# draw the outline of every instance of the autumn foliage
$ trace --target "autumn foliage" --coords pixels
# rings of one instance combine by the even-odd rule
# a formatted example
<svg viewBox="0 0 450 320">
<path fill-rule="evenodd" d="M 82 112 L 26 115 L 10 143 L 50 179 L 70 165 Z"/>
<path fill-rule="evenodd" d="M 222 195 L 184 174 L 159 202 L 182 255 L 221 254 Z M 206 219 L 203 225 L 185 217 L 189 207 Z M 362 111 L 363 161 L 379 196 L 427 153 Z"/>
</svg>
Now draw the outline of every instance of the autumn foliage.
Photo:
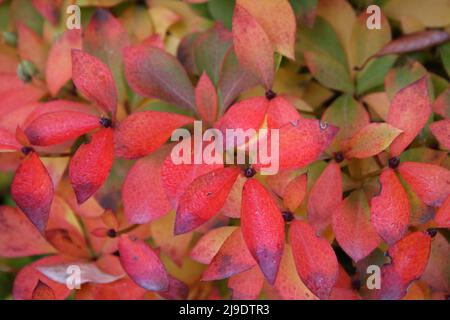
<svg viewBox="0 0 450 320">
<path fill-rule="evenodd" d="M 442 1 L 394 0 L 378 1 L 348 0 L 162 0 L 132 1 L 110 0 L 48 1 L 0 0 L 0 188 L 0 298 L 49 300 L 54 299 L 447 299 L 450 291 L 450 34 L 450 3 Z M 172 152 L 178 145 L 169 138 L 178 127 L 194 132 L 194 122 L 201 120 L 203 129 L 214 128 L 225 134 L 230 129 L 278 129 L 279 171 L 273 175 L 261 174 L 267 164 L 260 161 L 245 164 L 197 163 L 192 156 L 191 163 L 174 163 Z M 80 5 L 81 28 L 67 29 L 67 5 Z M 367 6 L 382 2 L 378 29 L 369 29 Z M 67 286 L 68 270 L 75 266 L 82 272 L 78 289 Z M 379 266 L 381 288 L 372 288 L 370 266 Z M 197 145 L 193 138 L 179 142 L 193 152 Z"/>
</svg>

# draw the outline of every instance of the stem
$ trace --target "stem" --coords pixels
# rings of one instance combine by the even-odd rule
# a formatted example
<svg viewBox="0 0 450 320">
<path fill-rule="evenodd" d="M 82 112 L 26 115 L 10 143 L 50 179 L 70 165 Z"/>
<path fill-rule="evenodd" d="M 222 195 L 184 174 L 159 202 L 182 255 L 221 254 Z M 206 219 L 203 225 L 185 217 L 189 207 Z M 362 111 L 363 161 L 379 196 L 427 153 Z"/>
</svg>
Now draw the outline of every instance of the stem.
<svg viewBox="0 0 450 320">
<path fill-rule="evenodd" d="M 94 249 L 93 249 L 89 234 L 84 223 L 81 218 L 76 214 L 74 214 L 79 224 L 85 239 L 88 251 L 91 258 L 95 260 L 97 257 L 97 255 Z"/>
<path fill-rule="evenodd" d="M 120 235 L 132 231 L 140 226 L 139 224 L 134 224 L 128 227 L 123 229 L 116 232 L 116 235 Z"/>
</svg>

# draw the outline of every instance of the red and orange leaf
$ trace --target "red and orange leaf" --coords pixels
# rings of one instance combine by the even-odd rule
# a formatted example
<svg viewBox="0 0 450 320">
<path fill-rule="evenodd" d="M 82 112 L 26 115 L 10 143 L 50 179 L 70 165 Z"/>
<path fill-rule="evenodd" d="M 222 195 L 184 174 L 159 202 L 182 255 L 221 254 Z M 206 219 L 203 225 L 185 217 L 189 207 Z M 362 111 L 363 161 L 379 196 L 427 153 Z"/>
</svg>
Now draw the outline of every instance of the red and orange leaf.
<svg viewBox="0 0 450 320">
<path fill-rule="evenodd" d="M 81 240 L 77 237 L 76 237 L 67 230 L 62 228 L 55 228 L 47 227 L 47 229 L 45 232 L 45 237 L 47 240 L 57 251 L 69 256 L 80 258 L 90 258 L 89 253 L 85 243 L 84 239 Z"/>
<path fill-rule="evenodd" d="M 107 65 L 105 64 L 97 58 L 87 53 L 77 49 L 72 49 L 72 78 L 75 85 L 82 95 L 92 102 L 96 104 L 104 110 L 114 115 L 117 107 L 117 92 L 113 77 Z"/>
<path fill-rule="evenodd" d="M 175 164 L 172 159 L 172 152 L 165 160 L 161 170 L 162 185 L 171 204 L 173 208 L 177 208 L 180 197 L 182 196 L 188 187 L 196 178 L 212 171 L 224 167 L 220 164 L 208 164 L 204 163 L 198 164 L 194 164 L 194 156 L 192 150 L 192 139 L 185 139 L 178 144 L 188 144 L 191 146 L 185 148 L 191 148 L 191 163 L 185 163 Z"/>
<path fill-rule="evenodd" d="M 279 169 L 292 169 L 304 167 L 318 159 L 321 154 L 331 143 L 339 129 L 335 127 L 322 122 L 318 120 L 308 119 L 302 119 L 293 123 L 289 123 L 280 128 L 279 135 L 280 144 L 279 151 Z"/>
<path fill-rule="evenodd" d="M 243 237 L 241 229 L 237 227 L 225 241 L 204 272 L 202 278 L 205 281 L 216 280 L 228 278 L 234 275 L 248 270 L 257 264 L 248 249 Z"/>
<path fill-rule="evenodd" d="M 450 245 L 443 234 L 437 233 L 432 241 L 431 246 L 431 250 L 429 260 L 421 279 L 426 281 L 434 291 L 448 292 L 450 288 L 450 270 L 448 267 L 448 262 L 450 258 Z"/>
<path fill-rule="evenodd" d="M 391 263 L 395 271 L 400 277 L 403 283 L 408 284 L 412 281 L 418 279 L 423 273 L 428 262 L 431 248 L 431 238 L 427 233 L 418 231 L 410 234 L 389 248 L 388 253 L 391 259 Z"/>
<path fill-rule="evenodd" d="M 133 159 L 145 156 L 159 148 L 171 135 L 174 130 L 190 123 L 195 120 L 189 117 L 180 115 L 173 113 L 153 111 L 136 112 L 129 116 L 122 122 L 118 126 L 115 131 L 114 141 L 115 143 L 115 153 L 117 157 L 128 159 Z"/>
<path fill-rule="evenodd" d="M 152 238 L 156 246 L 160 249 L 162 253 L 170 257 L 180 268 L 188 254 L 189 247 L 194 234 L 192 232 L 181 235 L 174 235 L 173 231 L 175 222 L 175 212 L 170 212 L 170 213 L 159 219 L 151 223 L 150 230 Z"/>
<path fill-rule="evenodd" d="M 400 163 L 399 170 L 402 177 L 408 184 L 416 192 L 420 199 L 428 205 L 434 207 L 439 207 L 450 194 L 450 171 L 447 169 L 433 164 L 409 162 Z"/>
<path fill-rule="evenodd" d="M 130 223 L 137 224 L 143 224 L 152 221 L 161 217 L 170 211 L 171 207 L 164 190 L 162 186 L 161 175 L 162 166 L 169 150 L 168 148 L 163 148 L 153 154 L 144 158 L 138 160 L 129 171 L 122 188 L 122 196 L 125 215 Z"/>
<path fill-rule="evenodd" d="M 168 290 L 163 292 L 159 292 L 159 295 L 165 299 L 172 300 L 186 300 L 188 296 L 189 292 L 189 287 L 183 282 L 169 275 L 169 286 Z"/>
<path fill-rule="evenodd" d="M 381 191 L 378 195 L 372 198 L 371 203 L 371 222 L 378 234 L 389 244 L 393 244 L 402 238 L 407 230 L 409 222 L 410 207 L 407 194 L 393 170 L 387 167 L 382 173 L 379 179 Z"/>
<path fill-rule="evenodd" d="M 43 237 L 36 229 L 23 213 L 18 209 L 6 206 L 0 206 L 0 256 L 5 257 L 19 257 L 53 253 L 55 250 Z"/>
<path fill-rule="evenodd" d="M 81 49 L 82 45 L 82 41 L 81 30 L 77 29 L 72 29 L 64 32 L 54 43 L 48 53 L 47 62 L 45 73 L 45 77 L 47 84 L 47 86 L 52 96 L 55 96 L 63 85 L 72 78 L 72 66 L 71 49 Z"/>
<path fill-rule="evenodd" d="M 299 207 L 306 195 L 307 191 L 307 178 L 306 174 L 302 174 L 291 181 L 286 188 L 286 190 L 284 193 L 283 200 L 284 204 L 289 211 L 293 212 Z"/>
<path fill-rule="evenodd" d="M 140 45 L 126 48 L 124 51 L 125 72 L 127 80 L 134 91 L 143 96 L 151 98 L 157 98 L 184 108 L 195 110 L 195 99 L 194 88 L 182 66 L 176 58 L 163 50 L 145 43 Z"/>
<path fill-rule="evenodd" d="M 111 128 L 105 128 L 94 134 L 93 134 L 89 143 L 81 145 L 71 160 L 69 166 L 69 172 L 70 180 L 75 192 L 77 198 L 78 204 L 84 203 L 88 199 L 101 187 L 107 178 L 111 169 L 114 160 L 113 139 L 113 132 Z"/>
<path fill-rule="evenodd" d="M 11 187 L 11 194 L 18 207 L 22 210 L 38 230 L 43 233 L 47 224 L 52 201 L 54 194 L 54 186 L 46 168 L 44 166 L 35 152 L 30 152 L 19 166 L 16 171 Z"/>
<path fill-rule="evenodd" d="M 269 106 L 267 110 L 267 128 L 279 128 L 289 123 L 290 122 L 294 122 L 302 118 L 300 114 L 299 114 L 297 110 L 284 96 L 278 96 L 270 101 Z"/>
<path fill-rule="evenodd" d="M 21 149 L 21 146 L 12 133 L 7 130 L 0 128 L 0 151 L 17 151 Z"/>
<path fill-rule="evenodd" d="M 78 300 L 143 300 L 146 290 L 136 285 L 134 281 L 127 277 L 128 278 L 123 278 L 114 282 L 105 284 L 85 284 L 81 289 L 76 291 L 75 299 Z"/>
<path fill-rule="evenodd" d="M 34 289 L 32 293 L 32 300 L 55 300 L 55 294 L 50 286 L 47 285 L 43 282 L 39 280 L 38 279 L 38 283 Z"/>
<path fill-rule="evenodd" d="M 239 168 L 233 167 L 226 167 L 228 168 L 218 169 L 197 178 L 192 183 L 181 197 L 178 205 L 175 226 L 174 234 L 182 234 L 193 230 L 209 220 L 222 208 L 230 191 L 240 172 Z"/>
<path fill-rule="evenodd" d="M 253 18 L 260 24 L 274 46 L 277 52 L 293 60 L 295 59 L 294 52 L 296 29 L 296 21 L 295 16 L 289 1 L 285 0 L 256 0 L 238 0 L 237 4 L 241 6 L 248 11 Z"/>
<path fill-rule="evenodd" d="M 256 300 L 261 292 L 264 282 L 264 277 L 259 268 L 255 266 L 252 268 L 239 274 L 237 274 L 229 278 L 228 287 L 232 291 L 232 300 Z"/>
<path fill-rule="evenodd" d="M 259 79 L 260 83 L 264 86 L 266 90 L 271 89 L 274 79 L 274 48 L 268 36 L 262 27 L 250 13 L 241 5 L 237 4 L 234 10 L 232 26 L 234 49 L 239 62 L 244 68 L 248 70 Z"/>
<path fill-rule="evenodd" d="M 391 145 L 395 138 L 399 136 L 402 132 L 402 131 L 386 123 L 371 123 L 360 130 L 351 138 L 349 140 L 346 146 L 345 157 L 348 158 L 355 158 L 362 159 L 377 155 Z"/>
<path fill-rule="evenodd" d="M 249 179 L 245 184 L 243 189 L 241 219 L 241 226 L 243 235 L 250 252 L 258 263 L 262 272 L 270 284 L 274 283 L 278 272 L 279 266 L 282 256 L 285 238 L 284 223 L 281 213 L 272 197 L 258 181 L 254 179 Z"/>
<path fill-rule="evenodd" d="M 447 119 L 439 121 L 430 124 L 430 128 L 433 134 L 442 146 L 447 149 L 450 150 L 450 119 Z"/>
<path fill-rule="evenodd" d="M 318 299 L 305 285 L 300 278 L 295 265 L 292 249 L 290 244 L 286 244 L 285 247 L 278 274 L 274 287 L 281 299 L 286 300 L 313 300 Z"/>
<path fill-rule="evenodd" d="M 209 264 L 220 249 L 226 240 L 237 227 L 231 226 L 226 226 L 213 229 L 207 233 L 196 243 L 194 247 L 190 253 L 190 257 L 194 260 L 199 262 L 203 264 Z"/>
<path fill-rule="evenodd" d="M 342 178 L 339 165 L 331 161 L 316 181 L 309 194 L 307 212 L 308 210 L 308 222 L 317 230 L 324 230 L 331 222 L 332 213 L 340 204 L 342 200 Z M 324 198 L 324 194 L 328 195 Z"/>
<path fill-rule="evenodd" d="M 196 109 L 201 118 L 208 124 L 213 124 L 217 116 L 218 110 L 218 99 L 216 91 L 213 85 L 205 71 L 202 75 L 199 80 L 199 81 L 195 90 L 196 104 Z"/>
<path fill-rule="evenodd" d="M 329 243 L 324 239 L 319 238 L 312 227 L 305 222 L 301 221 L 296 221 L 291 225 L 290 236 L 290 241 L 297 271 L 301 279 L 310 290 L 321 299 L 328 299 L 333 288 L 338 278 L 338 262 L 335 254 Z"/>
<path fill-rule="evenodd" d="M 431 113 L 431 104 L 427 87 L 428 79 L 425 77 L 420 80 L 415 82 L 396 93 L 392 100 L 388 116 L 387 123 L 403 131 L 401 135 L 397 137 L 391 145 L 390 151 L 393 156 L 400 155 L 403 150 L 406 149 L 425 125 Z"/>
<path fill-rule="evenodd" d="M 155 252 L 143 241 L 127 234 L 120 236 L 118 245 L 120 256 L 120 261 L 125 271 L 136 284 L 145 289 L 151 291 L 166 291 L 169 287 L 169 277 L 164 266 Z"/>
<path fill-rule="evenodd" d="M 244 130 L 253 129 L 258 130 L 263 123 L 269 104 L 268 100 L 263 97 L 256 97 L 243 100 L 231 106 L 227 111 L 216 123 L 213 127 L 220 129 L 223 133 L 227 129 L 240 129 Z"/>
<path fill-rule="evenodd" d="M 56 111 L 58 112 L 44 113 L 31 122 L 25 129 L 25 133 L 31 144 L 41 146 L 46 146 L 58 144 L 72 140 L 95 129 L 100 127 L 100 123 L 98 117 L 81 112 L 73 111 Z"/>
<path fill-rule="evenodd" d="M 434 218 L 435 222 L 436 222 L 438 227 L 443 228 L 450 228 L 450 197 L 449 195 L 437 212 Z"/>
<path fill-rule="evenodd" d="M 51 280 L 36 269 L 39 267 L 65 262 L 65 259 L 57 255 L 55 256 L 51 256 L 45 257 L 30 264 L 21 269 L 19 273 L 16 276 L 14 283 L 13 291 L 12 295 L 15 300 L 31 300 L 33 297 L 33 293 L 39 281 L 51 288 L 56 300 L 63 300 L 67 298 L 71 291 L 65 284 L 61 284 Z"/>
<path fill-rule="evenodd" d="M 356 262 L 357 262 L 369 255 L 379 244 L 381 240 L 374 227 L 370 222 L 370 209 L 365 194 L 361 189 L 352 193 L 349 197 L 345 198 L 337 208 L 333 211 L 333 229 L 337 241 L 343 250 Z"/>
</svg>

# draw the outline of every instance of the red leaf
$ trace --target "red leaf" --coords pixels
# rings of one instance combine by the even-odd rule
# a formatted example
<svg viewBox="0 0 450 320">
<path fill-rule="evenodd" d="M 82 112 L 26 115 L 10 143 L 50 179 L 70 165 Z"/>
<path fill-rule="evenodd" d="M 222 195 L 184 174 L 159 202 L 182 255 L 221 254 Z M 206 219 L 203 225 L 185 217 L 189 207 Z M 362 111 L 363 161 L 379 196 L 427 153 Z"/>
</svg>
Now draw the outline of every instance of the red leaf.
<svg viewBox="0 0 450 320">
<path fill-rule="evenodd" d="M 360 130 L 352 137 L 349 140 L 346 146 L 348 150 L 345 151 L 345 158 L 355 158 L 362 159 L 377 155 L 391 145 L 392 141 L 401 134 L 402 131 L 386 123 L 371 123 Z"/>
<path fill-rule="evenodd" d="M 174 130 L 194 121 L 194 119 L 189 117 L 184 116 L 173 113 L 153 111 L 136 112 L 121 122 L 115 132 L 114 140 L 115 144 L 115 150 L 116 156 L 127 159 L 133 159 L 145 156 L 159 148 L 171 135 Z"/>
<path fill-rule="evenodd" d="M 381 290 L 376 298 L 384 299 L 400 299 L 405 295 L 411 282 L 421 277 L 424 272 L 429 260 L 431 248 L 431 238 L 428 234 L 418 231 L 410 234 L 388 249 L 387 253 L 391 259 L 391 264 L 385 265 L 382 269 Z"/>
<path fill-rule="evenodd" d="M 240 129 L 244 130 L 251 129 L 259 129 L 263 122 L 269 103 L 267 99 L 263 97 L 256 97 L 243 100 L 231 106 L 225 114 L 218 120 L 214 126 L 224 132 L 227 129 Z"/>
<path fill-rule="evenodd" d="M 76 291 L 75 299 L 78 300 L 139 300 L 143 299 L 146 292 L 146 290 L 136 285 L 132 280 L 128 278 L 123 278 L 114 282 L 105 284 L 85 284 L 81 289 Z"/>
<path fill-rule="evenodd" d="M 288 185 L 284 194 L 283 198 L 284 204 L 289 211 L 294 212 L 300 205 L 305 197 L 307 193 L 307 178 L 306 174 L 302 174 L 291 181 Z"/>
<path fill-rule="evenodd" d="M 103 185 L 109 174 L 114 159 L 113 144 L 113 132 L 111 128 L 105 128 L 92 135 L 90 143 L 81 145 L 71 160 L 69 166 L 69 172 L 70 180 L 75 192 L 79 205 L 88 199 Z"/>
<path fill-rule="evenodd" d="M 11 187 L 11 193 L 12 197 L 18 206 L 27 216 L 40 232 L 43 233 L 46 227 L 54 194 L 54 189 L 52 181 L 46 169 L 35 152 L 31 152 L 22 162 L 16 171 Z"/>
<path fill-rule="evenodd" d="M 41 235 L 21 211 L 15 208 L 4 206 L 0 206 L 0 256 L 5 257 L 20 257 L 52 253 L 55 251 L 52 247 Z"/>
<path fill-rule="evenodd" d="M 60 284 L 51 280 L 37 270 L 37 267 L 51 265 L 66 261 L 60 256 L 49 256 L 38 260 L 33 263 L 26 266 L 20 270 L 15 279 L 12 295 L 15 300 L 31 300 L 37 284 L 41 281 L 41 282 L 50 287 L 54 294 L 56 300 L 63 300 L 67 298 L 71 291 L 65 284 Z"/>
<path fill-rule="evenodd" d="M 284 229 L 284 222 L 281 213 L 272 197 L 258 181 L 250 178 L 244 185 L 242 202 L 241 221 L 242 232 L 250 252 L 258 263 L 263 273 L 270 284 L 274 283 L 278 272 L 279 266 L 282 256 L 285 238 Z"/>
<path fill-rule="evenodd" d="M 21 149 L 21 146 L 17 141 L 14 135 L 10 132 L 2 128 L 0 128 L 0 150 L 13 151 L 17 151 Z"/>
<path fill-rule="evenodd" d="M 267 111 L 267 128 L 279 128 L 291 122 L 295 123 L 298 120 L 302 118 L 299 113 L 292 104 L 288 102 L 285 98 L 281 96 L 277 96 L 275 99 L 270 100 L 269 107 Z"/>
<path fill-rule="evenodd" d="M 394 156 L 400 155 L 403 150 L 410 144 L 425 125 L 431 113 L 431 104 L 429 96 L 426 76 L 420 80 L 415 82 L 396 93 L 392 100 L 388 116 L 387 122 L 397 128 L 403 130 L 403 133 L 394 140 L 390 147 L 391 154 Z"/>
<path fill-rule="evenodd" d="M 258 77 L 261 83 L 267 91 L 272 87 L 274 78 L 274 48 L 269 38 L 262 27 L 252 16 L 248 11 L 238 4 L 236 4 L 234 11 L 232 25 L 233 38 L 234 42 L 234 49 L 239 62 L 243 67 L 247 69 L 253 74 Z"/>
<path fill-rule="evenodd" d="M 48 54 L 45 76 L 48 88 L 52 96 L 56 96 L 60 88 L 68 81 L 72 78 L 72 68 L 71 49 L 81 49 L 82 43 L 81 30 L 77 29 L 72 29 L 64 32 L 53 44 Z"/>
<path fill-rule="evenodd" d="M 226 226 L 213 229 L 207 233 L 197 242 L 195 246 L 190 253 L 190 257 L 194 260 L 199 262 L 203 264 L 209 264 L 220 249 L 223 244 L 226 240 L 237 227 L 231 226 Z"/>
<path fill-rule="evenodd" d="M 169 287 L 167 291 L 161 292 L 158 294 L 165 299 L 174 300 L 186 300 L 188 296 L 189 292 L 189 287 L 183 282 L 169 275 Z"/>
<path fill-rule="evenodd" d="M 279 169 L 291 169 L 304 167 L 316 160 L 321 154 L 330 144 L 338 131 L 336 127 L 329 125 L 318 120 L 306 119 L 302 119 L 294 123 L 290 123 L 282 127 L 279 132 L 280 147 L 279 162 L 280 162 Z"/>
<path fill-rule="evenodd" d="M 39 280 L 38 279 L 38 283 L 34 289 L 32 293 L 32 300 L 55 300 L 55 294 L 50 286 L 47 285 L 43 282 Z"/>
<path fill-rule="evenodd" d="M 417 194 L 421 200 L 430 206 L 439 207 L 450 194 L 450 171 L 442 167 L 435 165 L 423 163 L 408 162 L 400 163 L 399 171 L 404 180 L 410 185 Z"/>
<path fill-rule="evenodd" d="M 446 31 L 438 30 L 426 30 L 428 31 L 417 32 L 403 36 L 394 40 L 390 42 L 374 55 L 376 57 L 393 54 L 398 54 L 419 51 L 444 43 L 450 40 L 450 35 Z"/>
<path fill-rule="evenodd" d="M 114 115 L 117 107 L 117 92 L 113 77 L 107 66 L 97 58 L 77 49 L 72 49 L 72 78 L 75 85 L 80 92 L 88 99 L 99 106 L 104 110 Z"/>
<path fill-rule="evenodd" d="M 125 215 L 130 223 L 137 224 L 143 224 L 157 219 L 163 216 L 170 211 L 171 207 L 164 190 L 162 186 L 161 175 L 161 168 L 169 150 L 168 148 L 164 148 L 145 158 L 138 160 L 129 171 L 122 188 L 122 196 Z"/>
<path fill-rule="evenodd" d="M 419 278 L 423 273 L 428 262 L 431 246 L 431 237 L 426 233 L 418 231 L 410 234 L 388 249 L 388 254 L 392 260 L 392 264 L 395 271 L 400 277 L 405 284 L 409 284 L 410 282 Z"/>
<path fill-rule="evenodd" d="M 177 208 L 180 197 L 182 196 L 188 187 L 196 178 L 212 171 L 224 167 L 220 164 L 209 164 L 203 163 L 199 164 L 195 164 L 193 160 L 194 158 L 193 152 L 191 152 L 192 160 L 189 164 L 182 163 L 178 164 L 174 164 L 172 160 L 172 153 L 167 157 L 163 165 L 161 173 L 162 184 L 168 198 L 173 208 Z M 190 144 L 192 149 L 192 139 L 186 139 L 179 143 L 182 144 Z"/>
<path fill-rule="evenodd" d="M 410 214 L 408 197 L 406 192 L 392 169 L 388 168 L 382 172 L 379 178 L 381 190 L 380 194 L 372 198 L 371 203 L 371 222 L 379 235 L 389 244 L 393 244 L 402 238 L 407 230 L 409 222 L 409 214 Z"/>
<path fill-rule="evenodd" d="M 182 234 L 193 230 L 209 220 L 221 209 L 237 177 L 240 173 L 239 169 L 235 167 L 226 167 L 228 168 L 218 169 L 197 178 L 192 183 L 181 197 L 178 205 L 175 226 L 174 234 Z"/>
<path fill-rule="evenodd" d="M 246 271 L 256 265 L 256 263 L 248 249 L 242 235 L 241 229 L 238 228 L 227 238 L 204 272 L 203 275 L 202 280 L 207 281 L 224 279 L 236 274 Z"/>
<path fill-rule="evenodd" d="M 447 119 L 439 121 L 430 124 L 430 128 L 433 134 L 437 139 L 442 146 L 450 150 L 450 119 Z"/>
<path fill-rule="evenodd" d="M 343 250 L 356 262 L 357 262 L 369 255 L 380 243 L 380 239 L 375 229 L 370 222 L 370 209 L 363 191 L 359 190 L 354 192 L 348 197 L 343 200 L 333 213 L 333 229 L 337 241 Z"/>
<path fill-rule="evenodd" d="M 134 91 L 143 96 L 151 98 L 157 98 L 182 107 L 194 110 L 195 108 L 194 89 L 185 71 L 179 61 L 170 54 L 156 47 L 146 44 L 125 48 L 124 53 L 125 72 L 127 80 Z"/>
<path fill-rule="evenodd" d="M 291 225 L 290 236 L 290 240 L 295 263 L 296 267 L 301 279 L 310 290 L 321 299 L 327 299 L 338 278 L 338 264 L 336 256 L 331 246 L 327 241 L 316 236 L 314 229 L 305 222 L 301 221 L 296 221 Z"/>
<path fill-rule="evenodd" d="M 309 194 L 307 211 L 308 213 L 308 222 L 317 230 L 323 230 L 330 224 L 333 210 L 341 203 L 342 197 L 342 178 L 339 165 L 331 161 L 319 177 L 312 188 Z M 327 197 L 323 197 L 326 193 Z"/>
<path fill-rule="evenodd" d="M 217 116 L 218 110 L 218 101 L 216 91 L 213 85 L 205 71 L 202 75 L 199 80 L 199 81 L 195 90 L 196 104 L 197 108 L 196 109 L 198 113 L 203 120 L 209 124 L 212 124 L 215 120 Z"/>
<path fill-rule="evenodd" d="M 437 212 L 434 219 L 436 222 L 438 227 L 443 228 L 450 228 L 450 197 L 449 195 Z"/>
<path fill-rule="evenodd" d="M 249 270 L 233 276 L 229 279 L 228 283 L 228 287 L 232 292 L 232 300 L 256 300 L 260 293 L 264 283 L 264 277 L 258 267 L 255 266 Z"/>
<path fill-rule="evenodd" d="M 127 235 L 123 235 L 119 238 L 119 242 L 118 246 L 120 255 L 120 261 L 127 274 L 141 287 L 150 291 L 166 291 L 169 287 L 169 277 L 162 263 L 156 253 L 144 242 L 132 236 Z"/>
<path fill-rule="evenodd" d="M 54 112 L 42 114 L 30 123 L 25 129 L 25 133 L 32 145 L 47 146 L 62 143 L 74 139 L 99 127 L 100 125 L 98 117 L 81 112 L 71 111 L 57 111 L 59 112 Z"/>
<path fill-rule="evenodd" d="M 50 222 L 45 233 L 45 237 L 50 244 L 55 247 L 57 251 L 69 256 L 81 258 L 90 258 L 89 253 L 86 247 L 85 239 L 81 240 L 77 237 L 73 237 L 71 233 L 67 230 L 62 228 L 50 228 Z M 105 229 L 107 233 L 108 229 Z M 105 235 L 106 238 L 106 232 Z"/>
</svg>

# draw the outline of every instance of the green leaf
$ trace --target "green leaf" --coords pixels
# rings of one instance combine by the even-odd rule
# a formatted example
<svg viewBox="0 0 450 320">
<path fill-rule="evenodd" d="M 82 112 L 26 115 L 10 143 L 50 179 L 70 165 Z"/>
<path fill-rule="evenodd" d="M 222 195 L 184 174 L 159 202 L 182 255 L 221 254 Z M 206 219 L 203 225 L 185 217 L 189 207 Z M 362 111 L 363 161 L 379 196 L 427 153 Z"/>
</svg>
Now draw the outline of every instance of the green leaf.
<svg viewBox="0 0 450 320">
<path fill-rule="evenodd" d="M 201 75 L 205 70 L 213 84 L 217 85 L 220 76 L 220 72 L 225 59 L 226 54 L 232 45 L 232 34 L 219 23 L 217 23 L 214 27 L 197 37 L 193 45 L 194 47 L 194 54 L 197 70 Z"/>
<path fill-rule="evenodd" d="M 214 19 L 221 22 L 230 30 L 232 26 L 232 20 L 233 12 L 236 0 L 210 0 L 208 3 L 208 8 L 211 15 Z"/>
<path fill-rule="evenodd" d="M 329 88 L 350 93 L 353 92 L 353 85 L 345 52 L 341 45 L 336 33 L 330 25 L 323 18 L 317 17 L 314 28 L 310 29 L 304 28 L 299 30 L 299 38 L 300 48 L 304 55 L 308 67 L 315 78 L 325 86 Z"/>
<path fill-rule="evenodd" d="M 450 77 L 450 42 L 449 42 L 446 44 L 441 46 L 439 49 L 440 54 L 443 65 L 449 77 Z"/>
<path fill-rule="evenodd" d="M 357 74 L 356 79 L 357 85 L 356 94 L 360 95 L 365 93 L 384 84 L 384 80 L 386 75 L 394 64 L 397 59 L 397 55 L 389 55 L 373 60 L 367 64 L 363 70 Z"/>
</svg>

